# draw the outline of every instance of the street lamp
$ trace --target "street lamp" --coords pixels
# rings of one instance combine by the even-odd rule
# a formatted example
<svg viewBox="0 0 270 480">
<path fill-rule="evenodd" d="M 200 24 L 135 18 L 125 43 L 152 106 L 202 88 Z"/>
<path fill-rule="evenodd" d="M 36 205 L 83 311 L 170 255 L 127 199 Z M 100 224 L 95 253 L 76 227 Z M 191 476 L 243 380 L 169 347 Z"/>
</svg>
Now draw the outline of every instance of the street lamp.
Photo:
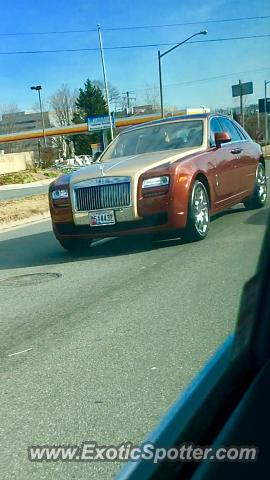
<svg viewBox="0 0 270 480">
<path fill-rule="evenodd" d="M 265 123 L 265 143 L 269 142 L 268 141 L 268 123 L 267 106 L 267 86 L 270 82 L 265 80 L 265 87 L 264 92 L 265 90 L 264 101 L 264 105 Z"/>
<path fill-rule="evenodd" d="M 158 50 L 158 57 L 159 77 L 160 97 L 161 113 L 161 117 L 164 118 L 164 114 L 163 95 L 162 77 L 161 64 L 161 58 L 168 54 L 191 39 L 192 38 L 198 35 L 207 35 L 208 31 L 207 30 L 203 30 L 192 35 L 184 40 L 166 51 L 162 53 Z"/>
<path fill-rule="evenodd" d="M 46 142 L 45 129 L 44 122 L 43 111 L 42 107 L 41 96 L 40 91 L 42 90 L 42 86 L 40 85 L 36 85 L 38 86 L 30 86 L 31 90 L 36 90 L 38 92 L 39 102 L 40 107 L 41 119 L 43 134 L 44 147 L 46 147 L 47 143 Z"/>
</svg>

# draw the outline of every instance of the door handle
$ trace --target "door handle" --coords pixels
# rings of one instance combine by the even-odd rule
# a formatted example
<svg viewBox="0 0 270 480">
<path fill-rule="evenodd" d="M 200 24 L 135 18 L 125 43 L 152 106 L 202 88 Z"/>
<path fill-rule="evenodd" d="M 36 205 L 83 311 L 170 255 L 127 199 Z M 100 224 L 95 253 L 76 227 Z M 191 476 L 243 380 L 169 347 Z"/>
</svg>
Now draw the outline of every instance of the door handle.
<svg viewBox="0 0 270 480">
<path fill-rule="evenodd" d="M 235 148 L 231 150 L 231 153 L 234 154 L 240 154 L 241 153 L 243 149 L 239 148 Z"/>
</svg>

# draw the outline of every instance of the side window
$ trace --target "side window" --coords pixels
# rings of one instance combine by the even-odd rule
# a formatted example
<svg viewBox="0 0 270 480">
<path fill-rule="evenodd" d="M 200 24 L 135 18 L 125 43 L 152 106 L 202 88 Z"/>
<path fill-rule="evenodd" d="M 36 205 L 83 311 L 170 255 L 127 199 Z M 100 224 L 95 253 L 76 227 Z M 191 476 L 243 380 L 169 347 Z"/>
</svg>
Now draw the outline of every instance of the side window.
<svg viewBox="0 0 270 480">
<path fill-rule="evenodd" d="M 215 133 L 223 131 L 222 130 L 221 125 L 216 117 L 212 117 L 210 121 L 210 147 L 214 147 L 215 145 Z"/>
<path fill-rule="evenodd" d="M 220 116 L 219 121 L 222 127 L 222 130 L 227 132 L 230 136 L 231 137 L 231 141 L 241 141 L 242 139 L 238 130 L 229 119 L 222 117 L 221 118 Z"/>
<path fill-rule="evenodd" d="M 245 132 L 242 128 L 238 127 L 240 126 L 234 122 L 233 123 L 234 127 L 236 128 L 239 133 L 241 137 L 241 139 L 246 140 L 248 140 L 248 138 Z"/>
</svg>

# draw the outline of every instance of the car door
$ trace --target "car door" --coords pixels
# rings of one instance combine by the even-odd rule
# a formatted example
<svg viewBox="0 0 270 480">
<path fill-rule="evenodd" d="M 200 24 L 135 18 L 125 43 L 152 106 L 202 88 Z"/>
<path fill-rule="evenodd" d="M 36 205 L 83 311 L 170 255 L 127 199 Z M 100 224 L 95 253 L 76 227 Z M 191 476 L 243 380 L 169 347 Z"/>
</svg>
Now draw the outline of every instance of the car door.
<svg viewBox="0 0 270 480">
<path fill-rule="evenodd" d="M 247 149 L 241 132 L 233 122 L 229 118 L 225 117 L 220 117 L 219 121 L 222 127 L 222 130 L 227 132 L 231 138 L 231 142 L 226 145 L 230 152 L 233 157 L 231 175 L 232 173 L 232 181 L 234 185 L 234 195 L 241 195 L 247 188 L 247 182 L 248 164 L 246 156 Z"/>
<path fill-rule="evenodd" d="M 212 158 L 212 164 L 214 165 L 215 173 L 213 180 L 213 188 L 215 195 L 214 208 L 220 208 L 230 199 L 236 195 L 237 189 L 234 175 L 235 159 L 235 154 L 231 152 L 232 148 L 231 143 L 223 144 L 220 148 L 216 148 L 215 139 L 215 133 L 222 132 L 226 128 L 220 124 L 219 117 L 211 117 L 209 127 L 210 135 L 210 150 Z"/>
<path fill-rule="evenodd" d="M 256 172 L 258 163 L 260 156 L 260 150 L 257 144 L 253 142 L 245 131 L 240 125 L 233 121 L 232 123 L 239 132 L 242 138 L 242 150 L 239 161 L 237 165 L 237 175 L 241 189 L 242 194 L 249 193 L 253 190 L 256 178 Z"/>
</svg>

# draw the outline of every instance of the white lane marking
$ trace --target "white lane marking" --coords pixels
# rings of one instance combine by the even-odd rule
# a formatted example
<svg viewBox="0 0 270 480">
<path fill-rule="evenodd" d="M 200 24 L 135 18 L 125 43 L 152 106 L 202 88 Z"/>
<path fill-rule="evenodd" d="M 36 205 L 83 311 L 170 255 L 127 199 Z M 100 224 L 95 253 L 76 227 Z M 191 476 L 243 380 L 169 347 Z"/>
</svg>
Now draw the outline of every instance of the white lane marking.
<svg viewBox="0 0 270 480">
<path fill-rule="evenodd" d="M 13 357 L 11 356 L 19 355 L 19 354 L 27 352 L 33 349 L 32 347 L 28 348 L 28 349 L 21 351 L 10 354 L 8 354 L 8 357 Z"/>
</svg>

